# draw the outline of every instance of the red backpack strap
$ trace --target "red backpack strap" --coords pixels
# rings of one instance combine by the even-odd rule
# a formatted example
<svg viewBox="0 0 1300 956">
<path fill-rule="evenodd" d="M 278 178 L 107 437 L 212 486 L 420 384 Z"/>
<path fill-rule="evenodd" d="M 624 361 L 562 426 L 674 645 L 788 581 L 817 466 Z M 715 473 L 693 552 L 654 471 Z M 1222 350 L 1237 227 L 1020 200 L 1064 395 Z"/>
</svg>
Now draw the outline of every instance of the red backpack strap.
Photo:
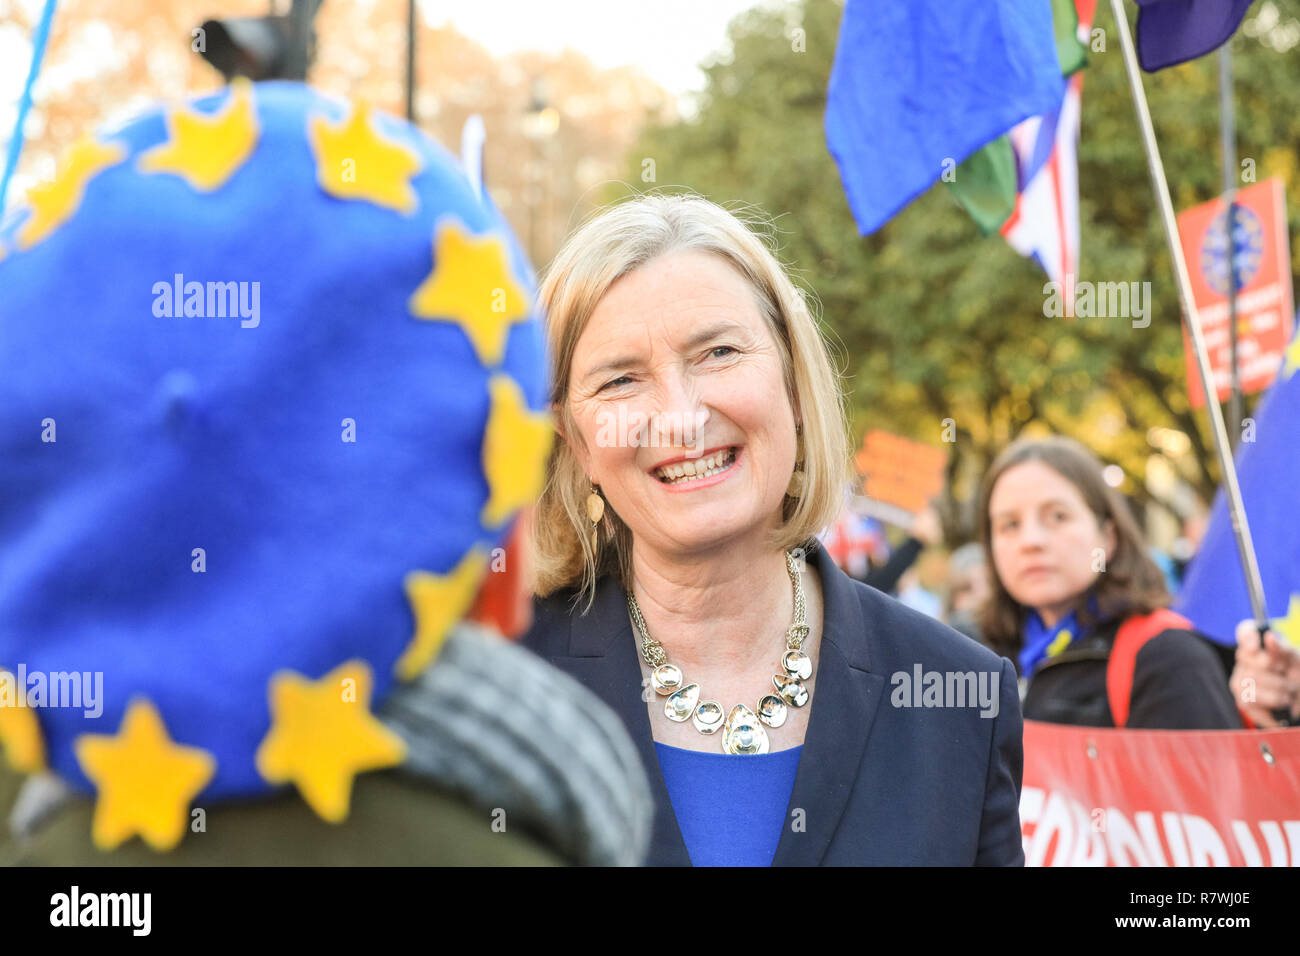
<svg viewBox="0 0 1300 956">
<path fill-rule="evenodd" d="M 1129 714 L 1131 693 L 1137 656 L 1142 647 L 1152 638 L 1168 629 L 1192 629 L 1191 621 L 1169 609 L 1158 609 L 1148 615 L 1129 617 L 1118 629 L 1108 661 L 1106 681 L 1109 704 L 1115 727 L 1121 728 L 1126 725 Z"/>
</svg>

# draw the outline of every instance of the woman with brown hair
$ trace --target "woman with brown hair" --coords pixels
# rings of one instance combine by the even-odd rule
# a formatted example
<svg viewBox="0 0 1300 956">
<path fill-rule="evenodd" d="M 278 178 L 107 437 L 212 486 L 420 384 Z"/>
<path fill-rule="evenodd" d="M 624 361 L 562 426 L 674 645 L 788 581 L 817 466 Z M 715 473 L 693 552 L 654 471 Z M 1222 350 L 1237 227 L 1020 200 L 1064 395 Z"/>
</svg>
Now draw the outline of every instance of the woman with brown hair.
<svg viewBox="0 0 1300 956">
<path fill-rule="evenodd" d="M 1026 719 L 1087 726 L 1159 729 L 1236 729 L 1242 726 L 1222 664 L 1208 642 L 1193 631 L 1189 622 L 1167 609 L 1170 597 L 1159 569 L 1149 557 L 1127 503 L 1103 480 L 1101 463 L 1078 442 L 1062 437 L 1017 441 L 1002 452 L 984 478 L 979 518 L 981 539 L 989 566 L 992 592 L 981 613 L 984 636 L 993 649 L 1015 660 L 1027 689 L 1021 707 Z"/>
</svg>

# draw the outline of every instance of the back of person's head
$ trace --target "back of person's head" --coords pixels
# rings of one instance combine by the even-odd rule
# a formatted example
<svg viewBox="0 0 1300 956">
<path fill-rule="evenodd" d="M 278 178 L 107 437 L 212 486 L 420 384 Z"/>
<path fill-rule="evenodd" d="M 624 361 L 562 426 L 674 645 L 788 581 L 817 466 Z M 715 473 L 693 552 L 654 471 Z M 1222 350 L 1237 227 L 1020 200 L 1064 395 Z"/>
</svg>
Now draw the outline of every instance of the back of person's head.
<svg viewBox="0 0 1300 956">
<path fill-rule="evenodd" d="M 452 155 L 409 123 L 327 97 L 298 83 L 239 83 L 219 94 L 147 113 L 76 147 L 61 175 L 0 226 L 0 660 L 12 688 L 20 673 L 86 681 L 76 707 L 46 697 L 30 708 L 0 708 L 0 744 L 12 765 L 94 803 L 93 844 L 104 853 L 142 839 L 155 850 L 221 848 L 190 829 L 191 805 L 212 809 L 293 793 L 320 819 L 312 842 L 328 842 L 353 808 L 353 784 L 392 770 L 484 800 L 527 797 L 552 845 L 571 858 L 629 863 L 645 845 L 640 761 L 629 743 L 600 726 L 616 718 L 586 691 L 523 650 L 463 625 L 485 581 L 500 567 L 516 516 L 536 499 L 553 430 L 547 415 L 544 346 L 529 264 L 500 213 Z M 559 766 L 577 738 L 594 744 L 569 770 Z"/>
</svg>

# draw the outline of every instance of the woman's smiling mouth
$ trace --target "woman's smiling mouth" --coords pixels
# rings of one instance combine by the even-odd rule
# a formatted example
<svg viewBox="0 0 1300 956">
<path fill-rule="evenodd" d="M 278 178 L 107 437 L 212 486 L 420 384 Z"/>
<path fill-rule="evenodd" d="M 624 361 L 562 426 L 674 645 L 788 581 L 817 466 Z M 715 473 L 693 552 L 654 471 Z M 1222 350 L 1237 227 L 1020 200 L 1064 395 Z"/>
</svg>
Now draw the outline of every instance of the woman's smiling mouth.
<svg viewBox="0 0 1300 956">
<path fill-rule="evenodd" d="M 719 483 L 732 471 L 740 456 L 741 446 L 725 446 L 693 460 L 686 459 L 655 467 L 651 473 L 658 481 L 673 490 L 692 490 Z"/>
</svg>

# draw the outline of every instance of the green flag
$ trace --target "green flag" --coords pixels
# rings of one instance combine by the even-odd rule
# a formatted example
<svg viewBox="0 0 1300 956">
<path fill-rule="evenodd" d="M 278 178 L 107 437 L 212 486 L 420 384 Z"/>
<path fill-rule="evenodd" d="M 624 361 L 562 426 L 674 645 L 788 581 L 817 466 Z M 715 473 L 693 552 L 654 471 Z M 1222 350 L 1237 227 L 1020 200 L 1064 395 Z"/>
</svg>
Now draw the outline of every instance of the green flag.
<svg viewBox="0 0 1300 956">
<path fill-rule="evenodd" d="M 948 184 L 954 196 L 976 223 L 982 235 L 986 236 L 998 231 L 1014 210 L 1018 188 L 1016 162 L 1009 138 L 1005 134 L 986 144 L 958 166 Z M 1068 76 L 1087 65 L 1087 48 L 1078 38 L 1078 14 L 1073 0 L 1052 0 L 1053 22 L 1057 54 L 1064 76 Z"/>
</svg>

